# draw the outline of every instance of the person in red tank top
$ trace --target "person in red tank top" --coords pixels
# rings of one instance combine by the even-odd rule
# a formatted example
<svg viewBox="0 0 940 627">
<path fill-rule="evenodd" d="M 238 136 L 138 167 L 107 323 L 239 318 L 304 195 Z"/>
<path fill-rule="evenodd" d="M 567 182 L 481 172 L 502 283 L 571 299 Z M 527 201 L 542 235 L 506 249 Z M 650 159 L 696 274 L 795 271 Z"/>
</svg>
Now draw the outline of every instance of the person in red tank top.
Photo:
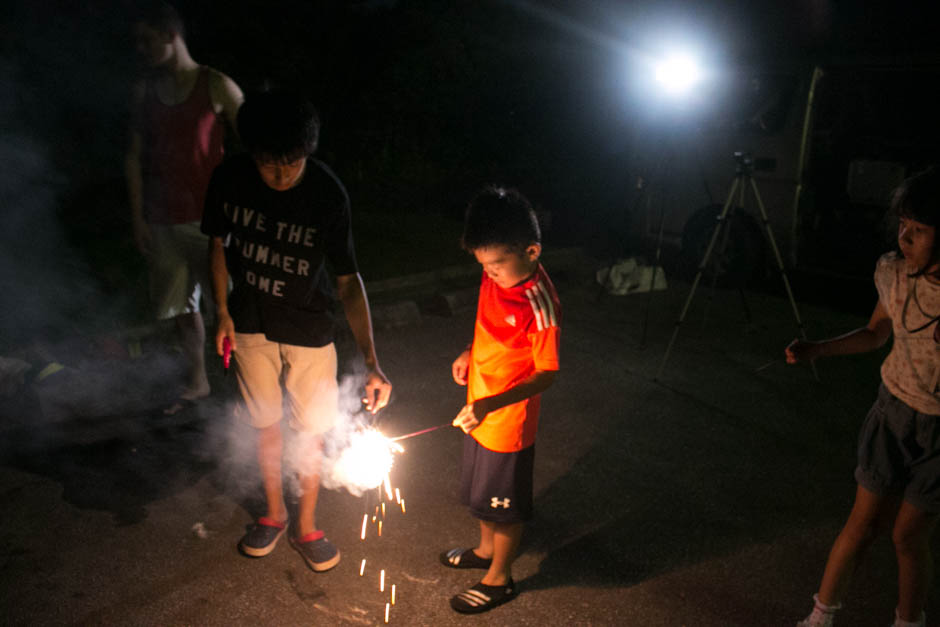
<svg viewBox="0 0 940 627">
<path fill-rule="evenodd" d="M 244 95 L 232 79 L 218 71 L 194 62 L 184 39 L 184 26 L 176 10 L 162 1 L 144 6 L 134 26 L 137 51 L 146 72 L 132 90 L 133 111 L 125 168 L 135 245 L 148 261 L 151 297 L 159 320 L 173 319 L 187 364 L 187 380 L 177 399 L 163 411 L 171 415 L 210 393 L 204 358 L 205 328 L 200 308 L 201 296 L 212 297 L 208 273 L 208 240 L 199 230 L 209 178 L 222 159 L 225 122 L 232 129 Z"/>
</svg>

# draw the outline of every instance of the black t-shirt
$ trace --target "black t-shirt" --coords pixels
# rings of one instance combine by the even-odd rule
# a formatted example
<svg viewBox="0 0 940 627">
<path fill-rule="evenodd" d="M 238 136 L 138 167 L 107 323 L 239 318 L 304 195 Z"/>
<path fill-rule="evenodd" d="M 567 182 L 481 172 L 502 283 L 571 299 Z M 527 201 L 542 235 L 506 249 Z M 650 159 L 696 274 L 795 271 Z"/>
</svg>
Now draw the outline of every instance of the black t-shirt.
<svg viewBox="0 0 940 627">
<path fill-rule="evenodd" d="M 226 267 L 234 282 L 227 306 L 239 333 L 263 333 L 271 341 L 301 346 L 324 346 L 333 340 L 333 313 L 335 298 L 332 281 L 326 267 L 328 261 L 334 274 L 346 275 L 358 272 L 353 243 L 348 195 L 341 182 L 324 163 L 309 157 L 303 177 L 295 187 L 282 191 L 271 189 L 262 179 L 249 155 L 238 155 L 216 168 L 209 184 L 201 229 L 206 235 L 224 238 Z"/>
</svg>

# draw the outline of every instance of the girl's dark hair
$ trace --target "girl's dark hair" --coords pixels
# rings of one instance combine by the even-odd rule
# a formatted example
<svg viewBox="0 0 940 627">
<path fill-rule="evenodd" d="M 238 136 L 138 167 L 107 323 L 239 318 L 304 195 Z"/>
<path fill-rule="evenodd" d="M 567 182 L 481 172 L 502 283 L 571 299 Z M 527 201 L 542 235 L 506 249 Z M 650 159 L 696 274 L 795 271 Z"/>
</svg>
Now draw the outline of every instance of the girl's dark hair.
<svg viewBox="0 0 940 627">
<path fill-rule="evenodd" d="M 237 126 L 241 141 L 252 156 L 260 161 L 288 163 L 311 154 L 317 149 L 320 123 L 316 109 L 306 98 L 296 91 L 280 88 L 273 89 L 247 97 L 237 114 Z"/>
<path fill-rule="evenodd" d="M 178 11 L 170 4 L 161 0 L 149 0 L 135 7 L 134 11 L 135 21 L 145 24 L 159 32 L 170 34 L 175 33 L 185 40 L 185 25 Z"/>
<path fill-rule="evenodd" d="M 501 245 L 522 251 L 530 244 L 541 243 L 541 234 L 537 218 L 528 200 L 518 190 L 496 186 L 487 186 L 470 202 L 465 215 L 465 223 L 461 243 L 464 249 L 471 252 L 477 249 Z"/>
<path fill-rule="evenodd" d="M 897 216 L 914 220 L 923 224 L 936 227 L 940 226 L 940 168 L 934 166 L 906 179 L 901 184 L 894 192 L 892 200 L 892 209 Z"/>
<path fill-rule="evenodd" d="M 920 223 L 940 229 L 940 168 L 934 166 L 906 179 L 895 190 L 892 198 L 891 209 L 899 218 L 910 219 Z M 940 253 L 940 237 L 935 235 L 934 245 L 931 254 L 931 261 L 924 267 L 909 276 L 915 277 L 924 275 L 927 269 Z"/>
</svg>

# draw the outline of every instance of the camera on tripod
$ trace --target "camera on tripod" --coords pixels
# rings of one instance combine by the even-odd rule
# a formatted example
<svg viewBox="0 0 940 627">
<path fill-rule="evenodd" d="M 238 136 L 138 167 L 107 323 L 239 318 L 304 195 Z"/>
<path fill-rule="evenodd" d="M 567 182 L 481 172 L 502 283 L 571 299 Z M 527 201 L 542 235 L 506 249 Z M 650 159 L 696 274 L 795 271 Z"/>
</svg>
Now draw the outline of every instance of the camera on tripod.
<svg viewBox="0 0 940 627">
<path fill-rule="evenodd" d="M 739 173 L 768 172 L 776 170 L 776 159 L 770 158 L 754 158 L 750 153 L 743 151 L 736 151 L 732 154 L 736 164 L 736 171 Z"/>
</svg>

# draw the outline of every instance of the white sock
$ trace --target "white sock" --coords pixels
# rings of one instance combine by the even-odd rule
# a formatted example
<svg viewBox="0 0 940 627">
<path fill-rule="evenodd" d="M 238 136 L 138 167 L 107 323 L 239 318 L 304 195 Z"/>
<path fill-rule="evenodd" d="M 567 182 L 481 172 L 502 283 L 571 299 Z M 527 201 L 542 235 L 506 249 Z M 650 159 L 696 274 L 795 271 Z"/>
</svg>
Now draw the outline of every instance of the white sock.
<svg viewBox="0 0 940 627">
<path fill-rule="evenodd" d="M 913 622 L 904 620 L 899 617 L 896 609 L 896 616 L 894 624 L 894 627 L 925 627 L 926 623 L 926 618 L 924 612 L 922 612 L 919 620 Z"/>
<path fill-rule="evenodd" d="M 832 615 L 843 606 L 839 603 L 830 606 L 823 603 L 819 600 L 818 593 L 813 595 L 814 605 L 813 614 L 819 613 L 819 615 Z"/>
</svg>

